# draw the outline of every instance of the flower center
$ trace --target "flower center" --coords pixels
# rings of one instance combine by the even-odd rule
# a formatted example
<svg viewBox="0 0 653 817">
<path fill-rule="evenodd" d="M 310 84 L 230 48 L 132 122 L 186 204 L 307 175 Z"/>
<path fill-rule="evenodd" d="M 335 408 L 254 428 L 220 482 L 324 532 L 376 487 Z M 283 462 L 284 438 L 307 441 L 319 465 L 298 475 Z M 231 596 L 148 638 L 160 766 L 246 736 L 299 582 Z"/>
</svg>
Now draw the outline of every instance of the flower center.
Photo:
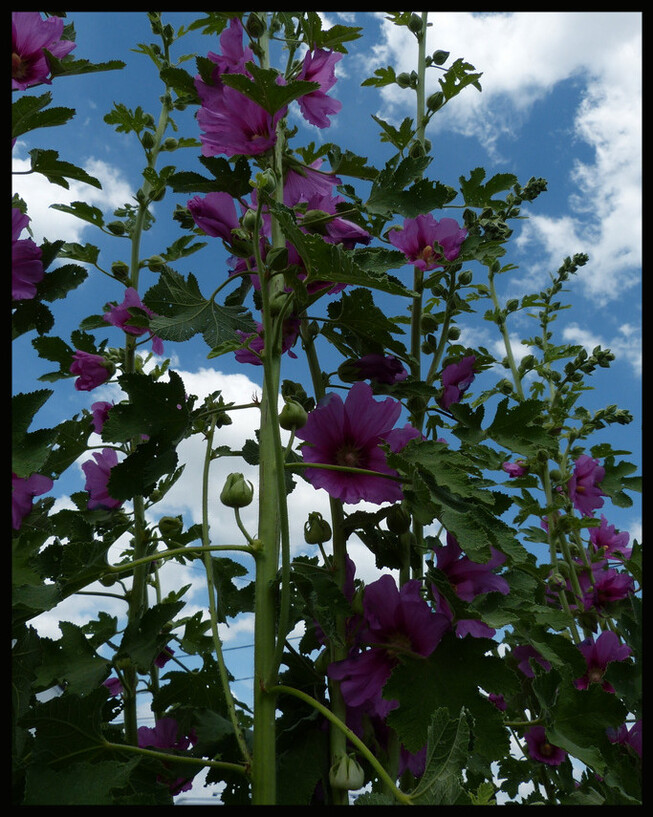
<svg viewBox="0 0 653 817">
<path fill-rule="evenodd" d="M 553 753 L 553 748 L 551 744 L 547 742 L 540 745 L 539 750 L 541 754 L 545 757 L 550 757 Z"/>
<path fill-rule="evenodd" d="M 603 676 L 603 671 L 598 667 L 594 667 L 588 670 L 588 678 L 591 683 L 595 683 L 600 682 Z"/>
<path fill-rule="evenodd" d="M 27 66 L 18 53 L 12 52 L 12 77 L 16 79 L 21 79 L 25 77 L 27 72 Z"/>
<path fill-rule="evenodd" d="M 426 245 L 419 254 L 418 257 L 425 261 L 427 265 L 431 265 L 437 263 L 439 259 L 439 255 L 436 253 L 431 245 Z"/>
<path fill-rule="evenodd" d="M 344 444 L 336 451 L 336 464 L 349 467 L 361 467 L 362 458 L 361 457 L 361 452 L 354 444 Z"/>
</svg>

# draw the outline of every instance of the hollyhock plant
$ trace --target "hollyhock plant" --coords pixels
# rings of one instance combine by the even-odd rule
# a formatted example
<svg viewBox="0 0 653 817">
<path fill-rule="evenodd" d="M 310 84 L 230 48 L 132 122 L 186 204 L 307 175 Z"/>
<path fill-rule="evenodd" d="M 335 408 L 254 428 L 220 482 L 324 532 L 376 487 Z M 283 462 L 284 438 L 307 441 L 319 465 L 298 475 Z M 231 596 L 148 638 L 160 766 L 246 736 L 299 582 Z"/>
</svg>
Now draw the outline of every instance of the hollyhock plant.
<svg viewBox="0 0 653 817">
<path fill-rule="evenodd" d="M 545 659 L 530 645 L 520 645 L 512 648 L 512 654 L 517 661 L 519 670 L 528 678 L 535 678 L 534 673 L 530 661 L 531 659 L 537 662 L 547 673 L 551 668 L 551 664 Z"/>
<path fill-rule="evenodd" d="M 184 751 L 197 743 L 197 737 L 193 730 L 188 736 L 180 735 L 177 721 L 173 718 L 160 718 L 154 728 L 142 726 L 138 728 L 138 747 L 145 748 L 179 751 Z M 158 777 L 157 779 L 168 784 L 171 793 L 176 794 L 191 790 L 193 781 L 183 776 L 172 781 Z"/>
<path fill-rule="evenodd" d="M 546 737 L 546 733 L 544 727 L 537 725 L 531 728 L 524 736 L 526 741 L 531 758 L 552 766 L 556 766 L 562 764 L 565 760 L 567 756 L 567 752 L 563 749 L 549 743 Z"/>
<path fill-rule="evenodd" d="M 90 495 L 87 506 L 89 510 L 101 509 L 108 510 L 120 508 L 123 501 L 112 498 L 108 492 L 108 484 L 111 470 L 118 462 L 116 450 L 110 448 L 106 448 L 99 452 L 94 452 L 93 459 L 82 463 L 82 469 L 86 477 L 85 489 Z"/>
<path fill-rule="evenodd" d="M 197 226 L 210 236 L 222 238 L 227 244 L 233 241 L 232 230 L 240 226 L 233 197 L 223 192 L 211 192 L 203 197 L 195 196 L 187 202 L 187 206 Z"/>
<path fill-rule="evenodd" d="M 450 364 L 442 371 L 441 378 L 443 390 L 442 396 L 438 400 L 439 405 L 444 409 L 448 409 L 451 404 L 459 402 L 462 396 L 472 383 L 475 377 L 474 367 L 476 360 L 476 356 L 472 355 L 462 358 L 459 362 Z"/>
<path fill-rule="evenodd" d="M 600 527 L 593 527 L 589 528 L 589 536 L 592 548 L 597 552 L 603 551 L 603 555 L 608 558 L 629 559 L 633 550 L 627 547 L 629 540 L 629 536 L 628 532 L 617 532 L 613 525 L 609 525 L 605 516 L 601 515 Z"/>
<path fill-rule="evenodd" d="M 605 476 L 605 470 L 598 461 L 587 455 L 581 455 L 575 462 L 574 471 L 567 484 L 569 495 L 575 508 L 584 516 L 592 516 L 594 510 L 603 506 L 604 502 L 602 498 L 605 494 L 601 490 L 599 486 Z"/>
<path fill-rule="evenodd" d="M 301 202 L 307 202 L 314 196 L 331 196 L 335 186 L 341 183 L 341 179 L 331 172 L 321 170 L 323 159 L 318 159 L 307 166 L 295 162 L 289 166 L 285 174 L 283 196 L 284 204 L 290 208 Z"/>
<path fill-rule="evenodd" d="M 20 529 L 24 518 L 32 511 L 32 503 L 35 496 L 39 496 L 51 490 L 53 486 L 53 481 L 49 477 L 39 474 L 32 474 L 26 478 L 19 477 L 12 472 L 12 526 L 14 530 Z"/>
<path fill-rule="evenodd" d="M 61 39 L 64 27 L 63 19 L 54 15 L 42 20 L 40 12 L 12 12 L 12 90 L 23 90 L 42 83 L 51 84 L 49 63 L 45 54 L 45 49 L 58 59 L 65 57 L 76 47 L 75 42 Z"/>
<path fill-rule="evenodd" d="M 640 758 L 642 757 L 642 719 L 637 719 L 630 728 L 624 723 L 617 729 L 608 728 L 607 733 L 608 739 L 613 743 L 629 746 L 635 751 Z"/>
<path fill-rule="evenodd" d="M 44 275 L 42 260 L 42 251 L 31 238 L 20 239 L 20 234 L 28 225 L 31 219 L 18 208 L 12 207 L 12 299 L 17 300 L 23 300 L 35 298 L 38 283 L 43 279 Z"/>
<path fill-rule="evenodd" d="M 263 324 L 257 322 L 257 331 L 253 333 L 246 333 L 241 330 L 236 330 L 236 334 L 244 342 L 248 342 L 248 346 L 235 352 L 235 359 L 241 363 L 249 363 L 255 365 L 263 365 L 261 355 L 264 349 Z M 300 319 L 291 316 L 283 321 L 282 332 L 282 352 L 287 353 L 289 357 L 296 359 L 297 355 L 291 350 L 298 338 L 300 326 Z"/>
<path fill-rule="evenodd" d="M 231 73 L 249 74 L 246 68 L 247 63 L 254 60 L 254 55 L 251 49 L 243 45 L 244 28 L 239 18 L 235 17 L 229 21 L 229 26 L 222 31 L 219 38 L 221 54 L 211 52 L 207 54 L 208 59 L 215 63 L 216 67 L 213 72 L 212 79 L 216 82 L 222 74 Z"/>
<path fill-rule="evenodd" d="M 632 576 L 608 566 L 607 559 L 591 564 L 591 576 L 587 568 L 582 571 L 579 576 L 579 583 L 583 596 L 583 605 L 586 610 L 595 609 L 600 612 L 605 610 L 606 606 L 624 599 L 634 592 L 634 580 Z"/>
<path fill-rule="evenodd" d="M 367 245 L 371 240 L 370 234 L 363 228 L 351 221 L 338 216 L 336 205 L 345 199 L 339 197 L 313 195 L 308 201 L 305 214 L 298 213 L 298 223 L 304 232 L 315 232 L 321 234 L 327 243 L 340 244 L 346 249 L 353 249 L 357 243 Z"/>
<path fill-rule="evenodd" d="M 511 478 L 523 476 L 528 473 L 528 465 L 522 460 L 517 460 L 515 463 L 507 461 L 502 464 L 502 468 Z"/>
<path fill-rule="evenodd" d="M 429 213 L 419 215 L 415 218 L 408 218 L 404 220 L 403 228 L 395 227 L 388 232 L 388 239 L 392 245 L 403 252 L 409 262 L 423 271 L 429 271 L 437 267 L 442 267 L 444 261 L 452 261 L 458 257 L 463 242 L 467 236 L 467 229 L 461 228 L 453 218 L 444 218 L 438 221 Z"/>
<path fill-rule="evenodd" d="M 106 401 L 98 401 L 91 405 L 92 419 L 91 421 L 95 432 L 100 435 L 101 433 L 105 422 L 108 416 L 110 410 L 114 404 Z"/>
<path fill-rule="evenodd" d="M 607 681 L 603 677 L 609 663 L 626 660 L 632 653 L 631 647 L 621 643 L 618 636 L 613 631 L 603 631 L 595 641 L 593 637 L 586 638 L 578 646 L 586 661 L 587 671 L 582 677 L 574 680 L 574 684 L 577 689 L 587 689 L 591 683 L 601 683 L 603 689 L 608 692 L 615 693 L 614 687 Z"/>
<path fill-rule="evenodd" d="M 371 382 L 389 385 L 400 382 L 406 379 L 408 373 L 399 359 L 391 355 L 386 356 L 379 354 L 369 354 L 355 360 L 348 360 L 338 368 L 339 377 L 347 382 L 353 382 L 361 380 L 370 380 Z"/>
<path fill-rule="evenodd" d="M 491 638 L 496 634 L 496 630 L 490 627 L 479 619 L 458 619 L 454 627 L 453 623 L 454 619 L 454 614 L 449 604 L 444 596 L 433 583 L 430 588 L 435 602 L 435 609 L 440 613 L 446 617 L 454 628 L 456 636 L 462 638 L 468 635 L 477 638 Z"/>
<path fill-rule="evenodd" d="M 486 563 L 478 563 L 462 555 L 462 551 L 456 539 L 451 533 L 447 533 L 446 545 L 435 548 L 438 569 L 444 572 L 460 598 L 466 601 L 471 601 L 480 594 L 491 592 L 498 592 L 504 595 L 509 594 L 509 586 L 506 579 L 494 573 L 494 569 L 503 564 L 506 560 L 506 556 L 491 546 L 491 559 Z"/>
<path fill-rule="evenodd" d="M 119 678 L 113 676 L 103 681 L 103 686 L 105 686 L 109 692 L 110 696 L 115 697 L 121 694 L 124 690 L 122 683 Z"/>
<path fill-rule="evenodd" d="M 433 611 L 421 595 L 421 583 L 419 579 L 409 580 L 398 589 L 393 576 L 386 575 L 366 586 L 363 597 L 363 613 L 364 623 L 361 635 L 361 645 L 369 645 L 368 649 L 353 652 L 347 659 L 330 664 L 328 668 L 329 677 L 339 681 L 344 700 L 348 706 L 357 707 L 365 704 L 372 706 L 378 717 L 384 717 L 397 703 L 382 699 L 381 691 L 402 654 L 407 653 L 427 657 L 435 650 L 445 632 L 449 629 L 449 622 L 446 617 Z"/>
<path fill-rule="evenodd" d="M 342 54 L 317 48 L 313 51 L 308 51 L 304 58 L 301 69 L 296 79 L 305 81 L 318 82 L 320 87 L 314 91 L 304 95 L 297 100 L 303 116 L 310 123 L 320 128 L 329 127 L 331 123 L 328 117 L 339 112 L 342 107 L 342 103 L 328 96 L 327 92 L 332 88 L 336 81 L 335 72 L 335 65 L 342 58 Z"/>
<path fill-rule="evenodd" d="M 153 352 L 158 355 L 163 355 L 163 345 L 161 339 L 150 333 L 148 328 L 136 324 L 135 322 L 141 316 L 131 310 L 137 310 L 143 312 L 147 318 L 157 317 L 150 309 L 143 304 L 136 289 L 128 286 L 125 291 L 123 302 L 113 306 L 103 316 L 105 321 L 129 334 L 139 337 L 149 332 L 152 342 Z"/>
<path fill-rule="evenodd" d="M 390 397 L 380 402 L 375 400 L 370 385 L 361 381 L 352 386 L 344 403 L 338 394 L 332 393 L 323 398 L 315 409 L 309 413 L 306 425 L 295 433 L 303 441 L 302 454 L 305 462 L 365 469 L 396 478 L 397 473 L 388 466 L 382 444 L 388 445 L 393 452 L 400 450 L 411 440 L 419 436 L 419 432 L 408 424 L 401 428 L 393 428 L 401 413 L 401 404 Z M 306 478 L 317 488 L 323 488 L 333 497 L 354 505 L 362 500 L 378 503 L 398 501 L 404 496 L 398 481 L 384 477 L 338 470 L 308 468 Z"/>
<path fill-rule="evenodd" d="M 76 390 L 81 391 L 90 391 L 108 380 L 111 376 L 113 372 L 113 366 L 101 356 L 83 351 L 77 350 L 74 354 L 72 363 L 69 369 L 72 375 L 78 375 L 74 385 Z"/>
</svg>

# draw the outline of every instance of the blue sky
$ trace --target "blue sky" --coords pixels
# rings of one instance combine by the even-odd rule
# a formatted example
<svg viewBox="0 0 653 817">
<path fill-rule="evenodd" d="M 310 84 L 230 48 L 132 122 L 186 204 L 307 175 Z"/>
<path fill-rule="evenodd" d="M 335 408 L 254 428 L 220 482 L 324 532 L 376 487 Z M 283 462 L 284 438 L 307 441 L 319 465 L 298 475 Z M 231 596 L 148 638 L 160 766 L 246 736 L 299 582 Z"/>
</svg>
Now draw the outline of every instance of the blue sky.
<svg viewBox="0 0 653 817">
<path fill-rule="evenodd" d="M 614 403 L 634 414 L 630 426 L 614 426 L 593 439 L 633 452 L 630 461 L 641 462 L 641 12 L 433 12 L 426 53 L 441 49 L 469 61 L 482 73 L 482 94 L 470 87 L 435 117 L 429 133 L 434 157 L 428 175 L 452 185 L 478 165 L 489 173 L 513 172 L 523 184 L 532 176 L 547 178 L 549 190 L 525 210 L 531 218 L 517 224 L 507 259 L 520 267 L 502 282 L 501 297 L 517 297 L 544 287 L 565 256 L 587 251 L 591 260 L 570 283 L 567 297 L 574 306 L 559 317 L 557 341 L 610 348 L 617 357 L 610 370 L 598 369 L 583 405 L 593 410 Z M 14 169 L 24 168 L 31 147 L 55 148 L 62 159 L 80 165 L 103 182 L 102 192 L 73 183 L 69 192 L 36 176 L 15 176 L 14 189 L 26 199 L 35 236 L 100 245 L 106 265 L 126 257 L 126 242 L 107 240 L 89 225 L 48 206 L 80 199 L 101 208 L 107 216 L 132 197 L 141 182 L 142 156 L 134 142 L 102 122 L 115 101 L 158 115 L 160 86 L 150 59 L 131 50 L 140 42 L 154 41 L 145 13 L 75 12 L 68 14 L 78 33 L 74 57 L 99 62 L 118 58 L 128 63 L 124 70 L 58 79 L 52 86 L 55 105 L 74 107 L 78 115 L 68 126 L 26 134 L 13 149 Z M 395 86 L 381 89 L 360 86 L 378 68 L 393 64 L 397 73 L 415 68 L 415 41 L 405 28 L 396 28 L 377 12 L 325 12 L 324 28 L 337 23 L 364 27 L 364 38 L 353 42 L 335 70 L 339 80 L 331 93 L 344 104 L 329 130 L 308 127 L 298 115 L 290 120 L 301 128 L 292 145 L 333 140 L 381 167 L 390 155 L 389 146 L 380 144 L 373 114 L 395 124 L 414 114 L 414 95 Z M 220 388 L 228 401 L 248 402 L 261 380 L 257 367 L 240 366 L 229 356 L 209 361 L 202 341 L 166 345 L 165 352 L 191 392 L 200 396 Z M 92 273 L 85 284 L 56 306 L 54 331 L 67 339 L 80 318 L 100 312 L 105 301 L 122 298 L 116 283 Z M 40 425 L 56 423 L 99 399 L 118 399 L 115 391 L 105 386 L 89 394 L 75 393 L 70 380 L 54 384 L 55 396 L 38 416 Z M 169 214 L 187 198 L 169 192 L 155 210 L 157 221 L 143 241 L 143 255 L 158 253 L 182 233 Z M 28 391 L 42 386 L 35 378 L 52 368 L 33 353 L 30 335 L 15 343 L 13 391 Z M 205 286 L 223 276 L 225 256 L 218 239 L 208 239 L 210 245 L 178 266 L 180 272 L 193 271 Z M 183 513 L 188 523 L 198 521 L 198 474 L 192 475 L 169 496 L 159 513 Z M 43 634 L 58 638 L 58 619 L 84 622 L 96 608 L 86 601 L 70 600 L 63 609 L 39 622 Z M 294 494 L 297 542 L 308 510 L 326 510 L 326 495 L 302 484 Z M 486 346 L 501 359 L 496 328 L 478 318 L 464 328 L 461 343 Z M 237 447 L 253 433 L 257 416 L 241 411 L 221 442 Z M 609 513 L 611 523 L 641 539 L 641 512 L 636 496 L 633 507 Z M 174 56 L 219 50 L 218 41 L 192 32 L 175 47 Z M 188 612 L 203 607 L 200 568 L 183 568 L 182 584 L 193 583 Z M 227 647 L 251 643 L 251 620 L 242 620 L 224 632 Z M 175 163 L 180 169 L 203 170 L 193 149 L 162 156 L 159 164 Z M 175 116 L 181 136 L 200 136 L 191 109 Z M 231 542 L 236 528 L 217 506 L 210 522 Z M 83 488 L 82 470 L 75 464 L 60 489 L 66 493 Z M 524 317 L 508 325 L 519 351 L 519 339 L 534 333 Z M 283 376 L 298 381 L 307 375 L 300 355 L 298 363 L 288 361 Z M 176 12 L 162 15 L 175 29 L 201 15 Z M 373 562 L 361 548 L 358 554 L 361 577 L 373 578 Z M 189 440 L 181 454 L 191 463 L 202 455 L 199 443 Z M 233 663 L 236 677 L 249 675 L 246 661 Z M 123 343 L 118 330 L 109 330 L 110 345 Z M 222 485 L 224 474 L 215 466 L 216 493 Z M 143 291 L 155 282 L 154 274 L 144 274 Z M 256 527 L 253 509 L 244 524 Z M 437 73 L 428 73 L 435 91 Z M 237 650 L 231 656 L 250 654 L 250 650 Z M 409 266 L 401 274 L 409 282 Z"/>
</svg>

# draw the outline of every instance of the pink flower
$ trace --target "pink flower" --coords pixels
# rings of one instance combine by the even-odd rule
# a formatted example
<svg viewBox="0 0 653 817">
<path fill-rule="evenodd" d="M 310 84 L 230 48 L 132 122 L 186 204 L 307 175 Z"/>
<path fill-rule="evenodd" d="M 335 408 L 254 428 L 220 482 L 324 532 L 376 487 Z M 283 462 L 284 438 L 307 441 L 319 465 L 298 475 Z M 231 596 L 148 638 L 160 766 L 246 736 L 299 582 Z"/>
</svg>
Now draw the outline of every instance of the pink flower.
<svg viewBox="0 0 653 817">
<path fill-rule="evenodd" d="M 103 686 L 105 686 L 109 692 L 109 694 L 113 697 L 120 695 L 124 690 L 123 686 L 119 678 L 115 677 L 111 677 L 103 682 Z"/>
<path fill-rule="evenodd" d="M 106 401 L 99 401 L 91 405 L 92 419 L 92 423 L 94 430 L 97 434 L 101 434 L 103 426 L 106 421 L 110 409 L 112 408 L 114 404 Z"/>
<path fill-rule="evenodd" d="M 309 166 L 293 165 L 287 170 L 284 181 L 284 204 L 290 208 L 300 202 L 308 202 L 314 196 L 331 196 L 335 186 L 341 183 L 340 178 L 329 172 L 321 172 L 322 159 L 317 159 Z"/>
<path fill-rule="evenodd" d="M 210 236 L 222 238 L 227 244 L 233 241 L 232 230 L 240 227 L 233 198 L 229 194 L 222 192 L 210 192 L 205 197 L 196 196 L 188 201 L 187 206 L 197 226 Z"/>
<path fill-rule="evenodd" d="M 43 279 L 44 275 L 42 260 L 42 251 L 31 238 L 19 239 L 21 233 L 28 225 L 30 220 L 28 216 L 22 213 L 19 208 L 13 207 L 12 212 L 12 296 L 13 300 L 30 299 L 35 297 L 38 283 Z"/>
<path fill-rule="evenodd" d="M 255 365 L 262 365 L 262 360 L 260 356 L 264 350 L 263 327 L 262 323 L 257 323 L 257 333 L 247 333 L 236 329 L 236 333 L 243 342 L 249 341 L 248 347 L 240 349 L 235 352 L 235 359 L 241 363 L 249 363 Z M 292 351 L 292 347 L 296 342 L 299 334 L 300 320 L 294 316 L 283 320 L 282 333 L 282 353 L 287 352 L 289 357 L 296 359 L 297 355 Z"/>
<path fill-rule="evenodd" d="M 605 469 L 600 466 L 598 461 L 587 455 L 581 455 L 575 462 L 574 472 L 567 484 L 569 494 L 575 508 L 584 516 L 592 516 L 594 510 L 603 506 L 603 499 L 604 493 L 600 490 L 599 486 L 605 475 Z"/>
<path fill-rule="evenodd" d="M 507 461 L 502 464 L 502 469 L 511 477 L 518 477 L 523 476 L 528 473 L 528 465 L 524 464 L 524 461 L 519 460 L 514 463 Z"/>
<path fill-rule="evenodd" d="M 146 326 L 140 325 L 144 319 L 156 317 L 155 313 L 143 304 L 136 289 L 128 286 L 125 291 L 123 302 L 119 305 L 115 305 L 103 316 L 105 321 L 121 329 L 127 333 L 139 337 L 150 332 Z M 160 355 L 163 354 L 163 345 L 161 339 L 151 333 L 153 353 Z"/>
<path fill-rule="evenodd" d="M 604 555 L 609 558 L 626 559 L 630 558 L 633 549 L 627 547 L 629 540 L 629 536 L 628 532 L 617 532 L 613 525 L 609 525 L 605 516 L 601 515 L 601 523 L 599 527 L 595 527 L 589 528 L 589 535 L 590 541 L 595 551 L 603 550 Z"/>
<path fill-rule="evenodd" d="M 310 123 L 321 128 L 329 127 L 331 123 L 328 117 L 339 112 L 342 106 L 340 102 L 328 96 L 327 92 L 332 88 L 336 81 L 335 72 L 335 65 L 342 58 L 342 54 L 317 48 L 314 52 L 308 51 L 304 58 L 301 70 L 297 76 L 298 80 L 317 82 L 321 85 L 319 89 L 304 95 L 297 100 L 303 116 Z"/>
<path fill-rule="evenodd" d="M 112 371 L 112 367 L 102 356 L 77 350 L 74 354 L 72 363 L 69 370 L 73 375 L 79 375 L 74 385 L 76 389 L 80 391 L 90 391 L 105 382 L 111 377 Z"/>
<path fill-rule="evenodd" d="M 254 55 L 251 49 L 243 46 L 243 40 L 244 28 L 239 18 L 235 17 L 230 20 L 229 26 L 223 30 L 219 37 L 221 54 L 208 53 L 207 57 L 216 64 L 213 74 L 214 81 L 218 80 L 221 75 L 227 73 L 238 73 L 250 76 L 246 66 L 247 62 L 254 61 Z"/>
<path fill-rule="evenodd" d="M 546 660 L 530 645 L 521 645 L 512 648 L 512 653 L 514 657 L 518 662 L 518 667 L 523 674 L 530 678 L 534 678 L 534 672 L 530 664 L 530 659 L 534 660 L 548 672 L 551 668 L 551 664 Z"/>
<path fill-rule="evenodd" d="M 166 645 L 162 651 L 157 656 L 154 661 L 155 666 L 159 668 L 163 668 L 173 656 L 175 651 L 170 647 Z"/>
<path fill-rule="evenodd" d="M 377 403 L 369 385 L 361 381 L 352 386 L 344 403 L 338 394 L 332 393 L 323 398 L 315 409 L 309 413 L 306 425 L 295 433 L 298 438 L 305 441 L 301 451 L 305 462 L 361 468 L 391 476 L 397 476 L 396 472 L 388 466 L 382 444 L 388 445 L 393 452 L 400 450 L 411 440 L 419 436 L 419 432 L 408 424 L 399 430 L 393 427 L 401 412 L 401 404 L 390 397 Z M 400 484 L 393 479 L 337 470 L 307 468 L 305 477 L 317 488 L 323 488 L 333 497 L 352 504 L 365 500 L 376 503 L 399 501 L 403 496 Z"/>
<path fill-rule="evenodd" d="M 12 12 L 12 89 L 24 90 L 40 83 L 52 84 L 49 78 L 50 68 L 43 49 L 48 51 L 58 59 L 62 59 L 77 46 L 73 41 L 61 40 L 64 26 L 63 19 L 56 17 L 41 18 L 40 12 Z"/>
<path fill-rule="evenodd" d="M 587 666 L 587 671 L 582 677 L 574 680 L 574 685 L 579 689 L 587 689 L 591 683 L 601 683 L 604 690 L 611 693 L 615 692 L 614 687 L 602 678 L 610 662 L 626 660 L 632 652 L 631 648 L 620 642 L 618 637 L 613 631 L 604 631 L 595 641 L 592 637 L 588 637 L 578 645 L 580 650 L 585 658 Z"/>
<path fill-rule="evenodd" d="M 443 594 L 441 594 L 435 584 L 431 584 L 431 590 L 435 603 L 437 612 L 445 616 L 454 628 L 457 637 L 463 638 L 469 635 L 475 638 L 491 638 L 496 634 L 496 630 L 487 625 L 479 619 L 458 619 L 454 627 L 453 623 L 454 619 L 454 614 L 449 604 Z"/>
<path fill-rule="evenodd" d="M 454 219 L 444 218 L 438 221 L 430 213 L 419 215 L 415 218 L 405 219 L 403 229 L 396 227 L 391 229 L 388 234 L 388 238 L 391 243 L 405 254 L 408 261 L 425 272 L 438 267 L 442 267 L 444 259 L 448 261 L 455 260 L 458 256 L 463 242 L 467 235 L 466 229 L 460 227 Z M 442 247 L 442 254 L 438 248 Z"/>
<path fill-rule="evenodd" d="M 26 478 L 19 477 L 12 473 L 12 526 L 14 530 L 20 529 L 24 518 L 31 512 L 33 497 L 42 495 L 52 489 L 53 485 L 53 481 L 48 477 L 38 474 L 33 474 Z"/>
<path fill-rule="evenodd" d="M 509 594 L 509 586 L 507 580 L 495 574 L 494 569 L 504 563 L 506 559 L 505 555 L 491 547 L 491 559 L 486 563 L 474 562 L 466 556 L 462 556 L 462 551 L 455 537 L 447 532 L 447 544 L 436 548 L 437 568 L 444 572 L 460 598 L 466 601 L 471 601 L 478 595 L 490 592 L 498 592 L 504 595 Z"/>
<path fill-rule="evenodd" d="M 607 734 L 608 738 L 611 742 L 629 746 L 642 758 L 642 722 L 640 718 L 634 722 L 630 728 L 625 723 L 617 729 L 608 729 Z"/>
<path fill-rule="evenodd" d="M 88 460 L 81 465 L 86 477 L 85 489 L 90 495 L 87 506 L 89 510 L 101 509 L 110 510 L 120 508 L 123 500 L 117 500 L 111 497 L 108 492 L 108 484 L 112 467 L 118 464 L 117 454 L 114 449 L 107 448 L 93 454 L 93 460 Z"/>
<path fill-rule="evenodd" d="M 193 731 L 187 736 L 179 734 L 179 728 L 176 720 L 172 718 L 160 718 L 154 728 L 142 726 L 138 728 L 138 744 L 140 748 L 168 749 L 181 753 L 197 742 L 197 737 Z M 171 794 L 176 794 L 192 789 L 192 779 L 180 777 L 172 781 L 161 777 L 156 778 L 168 784 Z"/>
<path fill-rule="evenodd" d="M 390 385 L 405 380 L 408 374 L 399 359 L 393 356 L 386 356 L 379 354 L 368 354 L 356 360 L 348 360 L 339 368 L 338 373 L 341 378 L 347 382 L 352 382 L 360 380 L 368 380 L 372 382 Z"/>
<path fill-rule="evenodd" d="M 432 653 L 449 627 L 449 620 L 444 616 L 433 612 L 421 595 L 421 580 L 409 580 L 398 589 L 393 577 L 385 575 L 366 587 L 363 596 L 364 621 L 360 644 L 367 649 L 354 651 L 347 659 L 330 664 L 328 668 L 329 677 L 340 681 L 342 694 L 347 705 L 355 708 L 366 704 L 368 711 L 383 717 L 396 706 L 395 702 L 384 700 L 380 694 L 392 671 L 405 653 L 427 657 Z"/>
<path fill-rule="evenodd" d="M 606 560 L 591 564 L 591 576 L 586 568 L 579 575 L 579 583 L 583 596 L 583 603 L 584 609 L 588 610 L 593 608 L 599 611 L 603 611 L 607 605 L 620 601 L 628 597 L 634 590 L 634 578 L 628 574 L 609 567 Z"/>
<path fill-rule="evenodd" d="M 473 354 L 460 360 L 459 362 L 448 365 L 442 372 L 441 379 L 443 390 L 442 396 L 438 400 L 439 405 L 446 410 L 451 404 L 459 402 L 463 394 L 471 384 L 475 377 L 474 366 L 476 359 Z"/>
<path fill-rule="evenodd" d="M 541 726 L 534 726 L 524 736 L 528 747 L 530 756 L 534 759 L 546 764 L 554 766 L 562 764 L 567 756 L 567 752 L 562 748 L 552 745 L 547 741 L 545 729 Z"/>
</svg>

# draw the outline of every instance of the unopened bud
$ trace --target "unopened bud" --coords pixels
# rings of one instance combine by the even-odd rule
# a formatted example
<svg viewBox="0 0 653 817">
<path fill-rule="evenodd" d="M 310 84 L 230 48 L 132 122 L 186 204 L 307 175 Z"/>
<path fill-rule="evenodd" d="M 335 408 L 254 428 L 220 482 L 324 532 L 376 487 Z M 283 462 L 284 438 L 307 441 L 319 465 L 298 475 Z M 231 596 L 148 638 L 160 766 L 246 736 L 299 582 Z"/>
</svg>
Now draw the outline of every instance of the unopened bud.
<svg viewBox="0 0 653 817">
<path fill-rule="evenodd" d="M 179 517 L 165 516 L 159 520 L 158 526 L 160 533 L 165 539 L 172 538 L 179 535 L 183 528 L 183 522 Z"/>
<path fill-rule="evenodd" d="M 401 504 L 402 503 L 397 503 L 389 508 L 386 518 L 386 523 L 388 528 L 392 533 L 399 534 L 403 534 L 409 530 L 411 521 L 411 516 Z"/>
<path fill-rule="evenodd" d="M 308 519 L 304 526 L 304 537 L 307 544 L 322 544 L 330 539 L 332 535 L 332 530 L 330 525 L 322 516 L 319 512 L 310 512 Z"/>
<path fill-rule="evenodd" d="M 228 507 L 239 508 L 248 506 L 252 501 L 254 492 L 253 485 L 244 478 L 243 474 L 239 473 L 230 473 L 227 478 L 224 486 L 220 495 L 221 502 Z"/>
<path fill-rule="evenodd" d="M 364 785 L 365 779 L 364 771 L 353 756 L 344 756 L 334 763 L 331 768 L 329 774 L 330 785 L 335 789 L 354 790 L 360 789 Z"/>
<path fill-rule="evenodd" d="M 288 399 L 279 415 L 279 423 L 280 427 L 286 430 L 292 430 L 302 428 L 306 423 L 308 416 L 306 411 L 302 405 L 294 400 Z"/>
</svg>

